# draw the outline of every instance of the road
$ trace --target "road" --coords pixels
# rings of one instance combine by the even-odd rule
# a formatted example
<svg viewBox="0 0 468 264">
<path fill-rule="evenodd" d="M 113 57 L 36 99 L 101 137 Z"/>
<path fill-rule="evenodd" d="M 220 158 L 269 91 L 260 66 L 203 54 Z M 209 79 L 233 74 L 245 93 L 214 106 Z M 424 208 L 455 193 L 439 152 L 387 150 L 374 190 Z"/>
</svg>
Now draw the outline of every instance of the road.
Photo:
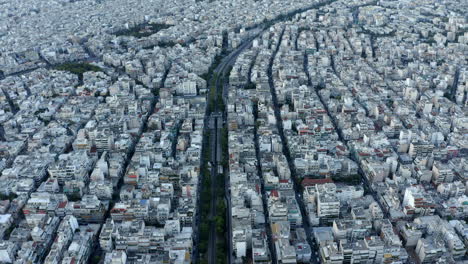
<svg viewBox="0 0 468 264">
<path fill-rule="evenodd" d="M 211 165 L 211 169 L 210 173 L 211 181 L 210 195 L 211 197 L 210 212 L 209 216 L 210 222 L 208 254 L 209 263 L 216 263 L 216 239 L 217 237 L 215 221 L 216 213 L 216 202 L 217 198 L 216 189 L 216 182 L 218 175 L 219 141 L 219 132 L 218 134 L 219 127 L 218 122 L 221 113 L 213 112 L 210 117 L 211 143 L 210 141 L 211 155 L 210 159 Z"/>
<path fill-rule="evenodd" d="M 390 220 L 390 214 L 384 209 L 378 196 L 376 192 L 372 188 L 370 183 L 365 176 L 364 172 L 361 165 L 359 161 L 357 161 L 353 156 L 349 157 L 358 164 L 358 172 L 361 177 L 361 184 L 366 186 L 370 193 L 374 199 L 379 205 L 383 210 L 384 216 Z M 330 113 L 328 106 L 317 89 L 313 89 L 316 93 L 318 97 L 325 109 L 328 116 L 337 132 L 339 138 L 342 143 L 343 141 L 347 147 L 348 145 L 348 140 L 344 139 L 343 135 L 339 129 L 335 118 Z M 304 56 L 304 71 L 308 79 L 308 85 L 311 89 L 313 87 L 312 80 L 309 73 L 308 68 L 308 62 L 307 53 Z M 299 203 L 304 203 L 301 199 Z M 307 231 L 311 233 L 311 230 Z M 314 247 L 316 246 L 314 243 Z M 310 227 L 307 228 L 310 229 Z"/>
<path fill-rule="evenodd" d="M 260 188 L 262 195 L 262 200 L 265 217 L 266 226 L 265 227 L 268 243 L 269 248 L 271 256 L 272 263 L 277 263 L 277 257 L 276 249 L 273 242 L 272 235 L 271 227 L 269 217 L 268 203 L 267 199 L 267 195 L 264 184 L 265 182 L 263 176 L 261 160 L 261 154 L 259 146 L 259 142 L 258 131 L 257 126 L 254 126 L 254 138 L 255 150 L 257 162 L 257 172 L 259 176 L 260 180 Z M 258 110 L 256 106 L 255 107 L 254 116 L 256 124 L 258 117 Z"/>
<path fill-rule="evenodd" d="M 215 100 L 214 115 L 210 115 L 207 109 L 205 117 L 205 123 L 210 125 L 211 135 L 209 143 L 212 155 L 210 159 L 212 167 L 210 172 L 211 182 L 211 198 L 210 220 L 216 215 L 216 195 L 213 189 L 215 180 L 218 175 L 218 164 L 220 160 L 221 148 L 219 139 L 220 137 L 220 129 L 227 121 L 227 112 L 219 107 L 218 100 Z M 253 34 L 249 37 L 239 46 L 233 51 L 222 59 L 220 64 L 215 68 L 214 73 L 218 76 L 215 83 L 216 87 L 216 95 L 222 93 L 223 102 L 227 102 L 228 96 L 228 87 L 227 80 L 219 77 L 224 75 L 229 70 L 229 66 L 233 65 L 240 54 L 249 47 L 254 39 L 272 25 L 288 19 L 289 16 L 278 16 L 278 18 L 273 19 L 267 23 L 257 25 L 256 28 L 252 29 Z M 225 183 L 226 217 L 227 240 L 229 253 L 227 255 L 228 263 L 233 263 L 233 255 L 231 217 L 231 210 L 229 173 L 228 168 L 223 168 L 223 172 L 225 176 Z M 296 197 L 300 207 L 304 225 L 309 243 L 312 247 L 312 263 L 316 263 L 317 256 L 312 245 L 314 245 L 311 239 L 311 231 L 308 225 L 307 217 L 305 213 L 305 208 L 300 195 L 300 187 L 295 185 Z M 216 263 L 216 234 L 215 225 L 211 223 L 210 230 L 208 248 L 208 263 Z M 291 17 L 295 14 L 318 8 L 335 2 L 337 0 L 330 0 L 315 4 L 307 8 L 301 9 L 291 12 Z M 276 263 L 276 256 L 274 246 L 269 245 L 272 253 L 273 263 Z M 192 262 L 196 263 L 198 254 L 196 243 L 193 251 L 194 261 Z M 199 208 L 198 206 L 195 228 L 198 230 L 199 220 Z M 269 73 L 270 85 L 274 88 L 272 83 L 271 70 L 272 63 L 274 58 L 272 58 Z M 199 233 L 194 234 L 194 241 L 199 241 Z M 271 244 L 271 229 L 269 233 L 267 227 L 267 233 Z M 282 139 L 284 139 L 281 121 L 281 131 Z M 280 112 L 275 109 L 275 115 Z M 205 124 L 204 132 L 208 129 Z M 222 114 L 222 119 L 219 118 L 219 114 Z M 266 208 L 266 199 L 263 204 Z M 279 42 L 275 54 L 279 48 Z M 293 163 L 289 160 L 290 166 Z M 268 223 L 268 214 L 266 218 Z M 199 197 L 200 193 L 198 193 L 198 201 Z M 286 145 L 287 143 L 283 140 Z"/>
<path fill-rule="evenodd" d="M 205 120 L 204 133 L 211 132 L 210 142 L 208 142 L 211 152 L 210 162 L 212 167 L 210 173 L 210 177 L 212 185 L 210 191 L 211 199 L 209 219 L 213 219 L 216 215 L 216 193 L 214 192 L 215 180 L 218 175 L 217 169 L 221 154 L 220 135 L 219 131 L 226 121 L 227 117 L 224 109 L 220 109 L 216 99 L 213 114 L 207 110 L 205 114 Z M 238 56 L 247 48 L 251 45 L 252 41 L 259 33 L 255 33 L 238 47 L 233 51 L 222 59 L 220 64 L 215 68 L 214 73 L 218 76 L 222 76 L 228 71 L 229 67 L 234 64 Z M 224 171 L 225 179 L 225 189 L 226 211 L 227 239 L 229 254 L 227 254 L 228 263 L 232 263 L 233 250 L 232 247 L 231 218 L 231 206 L 229 186 L 229 177 L 226 167 Z M 216 235 L 215 224 L 210 225 L 208 248 L 208 263 L 216 263 Z M 228 91 L 227 79 L 222 82 L 220 78 L 216 78 L 216 83 L 217 95 L 222 92 L 223 100 L 227 101 Z M 195 232 L 194 237 L 194 245 L 192 255 L 193 257 L 192 262 L 197 263 L 199 254 L 198 247 L 200 236 L 199 232 Z M 195 220 L 194 229 L 199 231 L 200 217 L 200 206 L 197 206 L 196 216 Z M 200 202 L 200 192 L 197 192 L 197 198 Z M 201 177 L 198 182 L 201 187 Z M 205 146 L 205 140 L 202 145 Z"/>
<path fill-rule="evenodd" d="M 460 69 L 458 66 L 457 68 L 454 75 L 454 80 L 450 88 L 450 92 L 449 94 L 450 100 L 456 103 L 456 97 L 455 99 L 456 92 L 456 88 L 457 90 L 459 79 L 460 73 Z"/>
<path fill-rule="evenodd" d="M 298 204 L 301 214 L 303 221 L 302 227 L 304 228 L 306 235 L 307 241 L 311 248 L 311 258 L 310 263 L 318 263 L 318 255 L 316 249 L 317 247 L 313 238 L 312 233 L 312 228 L 310 227 L 306 211 L 306 207 L 303 201 L 301 194 L 301 187 L 298 183 L 297 177 L 294 164 L 290 154 L 286 136 L 284 134 L 283 125 L 279 106 L 278 101 L 276 95 L 276 90 L 273 77 L 272 70 L 273 64 L 279 49 L 283 37 L 284 31 L 284 27 L 278 39 L 277 45 L 270 59 L 267 71 L 268 79 L 274 107 L 274 112 L 276 120 L 277 128 L 279 134 L 282 142 L 283 148 L 283 153 L 286 157 L 291 173 L 291 177 L 293 182 L 293 186 L 295 193 L 295 198 Z"/>
<path fill-rule="evenodd" d="M 225 109 L 221 109 L 218 100 L 215 100 L 214 114 L 211 115 L 210 122 L 214 125 L 210 125 L 211 133 L 211 140 L 210 144 L 212 156 L 211 159 L 212 164 L 211 175 L 211 202 L 210 219 L 214 219 L 216 215 L 216 204 L 217 196 L 215 190 L 215 186 L 216 178 L 219 177 L 218 166 L 221 161 L 221 148 L 220 139 L 221 135 L 220 131 L 227 120 L 227 113 Z M 228 92 L 228 82 L 227 78 L 220 78 L 228 72 L 230 66 L 234 64 L 237 58 L 244 50 L 250 46 L 253 40 L 258 34 L 258 33 L 250 37 L 223 59 L 219 65 L 215 68 L 214 72 L 217 77 L 215 82 L 216 88 L 216 94 L 222 94 L 224 102 L 227 102 Z M 229 254 L 227 254 L 227 262 L 231 264 L 233 255 L 231 219 L 231 209 L 229 173 L 227 168 L 223 168 L 223 171 L 225 182 L 224 186 L 225 190 L 224 198 L 226 202 L 226 216 L 227 242 Z M 210 233 L 208 253 L 209 257 L 209 263 L 216 263 L 216 236 L 217 236 L 214 223 L 212 222 L 210 229 Z"/>
<path fill-rule="evenodd" d="M 358 172 L 361 177 L 361 184 L 366 186 L 372 196 L 382 209 L 385 217 L 390 219 L 389 213 L 383 207 L 377 193 L 373 190 L 371 185 L 366 177 L 364 172 L 360 163 L 354 156 L 349 156 L 358 166 Z M 324 107 L 326 112 L 334 127 L 335 131 L 337 131 L 338 136 L 341 142 L 345 143 L 348 148 L 348 140 L 344 138 L 342 132 L 338 129 L 338 125 L 335 116 L 331 115 L 327 104 L 320 94 L 317 89 L 314 89 L 320 101 Z M 313 87 L 312 81 L 308 71 L 308 59 L 306 54 L 304 57 L 304 71 L 308 79 L 308 83 L 309 87 Z M 338 74 L 334 74 L 339 78 L 340 78 Z M 333 62 L 333 57 L 332 60 Z"/>
</svg>

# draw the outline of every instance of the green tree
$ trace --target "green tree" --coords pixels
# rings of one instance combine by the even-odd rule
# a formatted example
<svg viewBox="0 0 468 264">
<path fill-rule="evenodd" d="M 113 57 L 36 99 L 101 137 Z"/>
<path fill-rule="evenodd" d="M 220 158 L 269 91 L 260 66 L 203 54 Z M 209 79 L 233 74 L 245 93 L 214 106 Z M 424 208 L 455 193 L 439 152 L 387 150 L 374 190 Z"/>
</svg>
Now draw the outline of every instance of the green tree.
<svg viewBox="0 0 468 264">
<path fill-rule="evenodd" d="M 93 264 L 99 264 L 101 260 L 101 256 L 99 255 L 95 255 L 91 257 L 90 263 Z"/>
<path fill-rule="evenodd" d="M 224 234 L 225 228 L 225 221 L 223 217 L 218 215 L 218 216 L 215 217 L 216 228 L 216 232 L 221 235 Z"/>
<path fill-rule="evenodd" d="M 16 197 L 17 199 L 17 195 L 14 193 L 10 192 L 10 194 L 8 195 L 6 195 L 2 193 L 0 193 L 0 200 L 7 200 L 11 201 L 15 199 Z"/>
<path fill-rule="evenodd" d="M 205 222 L 201 222 L 200 227 L 200 236 L 201 240 L 203 240 L 208 239 L 209 229 L 209 223 L 208 225 L 207 221 L 203 221 Z"/>
</svg>

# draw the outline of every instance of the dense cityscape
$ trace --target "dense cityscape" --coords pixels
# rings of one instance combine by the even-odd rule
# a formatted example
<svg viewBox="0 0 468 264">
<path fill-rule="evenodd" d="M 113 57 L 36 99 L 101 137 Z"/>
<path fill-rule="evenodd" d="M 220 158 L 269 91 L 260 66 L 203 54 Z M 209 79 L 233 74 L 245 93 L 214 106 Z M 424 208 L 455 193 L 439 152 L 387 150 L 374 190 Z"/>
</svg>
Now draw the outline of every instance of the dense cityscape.
<svg viewBox="0 0 468 264">
<path fill-rule="evenodd" d="M 22 1 L 0 0 L 0 263 L 25 264 L 104 264 L 275 263 L 374 264 L 468 263 L 468 0 L 237 0 L 233 1 L 187 0 L 72 0 Z"/>
</svg>

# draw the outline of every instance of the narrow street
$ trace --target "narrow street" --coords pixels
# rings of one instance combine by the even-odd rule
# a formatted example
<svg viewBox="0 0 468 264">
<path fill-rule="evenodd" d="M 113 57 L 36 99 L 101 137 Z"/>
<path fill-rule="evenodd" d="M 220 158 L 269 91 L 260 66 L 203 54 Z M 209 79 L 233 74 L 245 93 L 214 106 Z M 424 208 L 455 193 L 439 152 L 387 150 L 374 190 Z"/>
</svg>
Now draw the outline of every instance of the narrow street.
<svg viewBox="0 0 468 264">
<path fill-rule="evenodd" d="M 283 152 L 287 160 L 289 168 L 291 172 L 291 176 L 295 193 L 295 197 L 298 204 L 303 221 L 303 227 L 306 233 L 307 241 L 311 247 L 311 263 L 317 263 L 318 256 L 315 243 L 313 239 L 311 227 L 310 227 L 306 211 L 306 207 L 304 203 L 303 199 L 301 195 L 301 187 L 299 184 L 299 180 L 296 174 L 294 163 L 291 157 L 287 141 L 283 128 L 283 124 L 278 101 L 276 94 L 276 89 L 274 84 L 273 73 L 272 71 L 273 67 L 274 61 L 278 52 L 283 37 L 284 31 L 284 27 L 278 39 L 277 46 L 271 57 L 268 67 L 268 71 L 267 72 L 270 89 L 271 94 L 274 107 L 274 112 L 276 120 L 277 128 L 279 134 L 281 139 Z"/>
<path fill-rule="evenodd" d="M 227 121 L 227 112 L 220 105 L 224 106 L 227 101 L 229 83 L 226 77 L 224 78 L 229 69 L 235 62 L 238 56 L 245 50 L 251 46 L 253 40 L 273 25 L 289 19 L 295 15 L 313 9 L 333 3 L 336 0 L 329 0 L 300 10 L 296 10 L 287 16 L 280 16 L 273 19 L 264 25 L 260 25 L 255 29 L 251 29 L 254 33 L 234 50 L 224 57 L 214 70 L 211 77 L 215 79 L 216 98 L 212 112 L 207 111 L 205 118 L 205 131 L 210 133 L 210 142 L 207 143 L 210 150 L 210 205 L 209 216 L 210 224 L 209 229 L 208 254 L 208 263 L 212 264 L 216 263 L 216 251 L 218 235 L 216 231 L 216 227 L 214 220 L 217 214 L 216 208 L 218 200 L 215 183 L 220 175 L 224 177 L 224 197 L 226 204 L 226 226 L 227 252 L 227 263 L 233 263 L 233 251 L 231 225 L 231 209 L 229 179 L 229 173 L 228 168 L 220 168 L 221 161 L 221 146 L 220 141 L 221 131 L 224 125 Z M 296 198 L 303 218 L 303 226 L 306 232 L 308 242 L 311 246 L 312 250 L 312 263 L 316 263 L 317 255 L 312 237 L 311 229 L 308 224 L 305 208 L 301 195 L 300 187 L 297 183 L 294 166 L 289 154 L 286 139 L 283 132 L 283 127 L 276 97 L 272 71 L 273 62 L 281 44 L 282 34 L 270 61 L 267 74 L 275 107 L 275 115 L 278 121 L 277 123 L 280 136 L 282 140 L 284 153 L 287 158 L 293 179 Z M 276 250 L 272 242 L 271 228 L 268 223 L 267 229 L 270 251 L 272 255 L 273 264 L 277 262 L 276 255 Z M 267 212 L 266 194 L 263 194 L 263 204 Z M 194 255 L 198 256 L 197 245 L 194 245 Z M 195 234 L 195 241 L 199 241 L 200 234 Z M 201 220 L 197 218 L 196 222 L 200 225 Z M 269 222 L 267 213 L 266 217 L 267 223 Z M 258 169 L 261 174 L 261 166 Z M 220 97 L 223 102 L 219 102 Z"/>
</svg>

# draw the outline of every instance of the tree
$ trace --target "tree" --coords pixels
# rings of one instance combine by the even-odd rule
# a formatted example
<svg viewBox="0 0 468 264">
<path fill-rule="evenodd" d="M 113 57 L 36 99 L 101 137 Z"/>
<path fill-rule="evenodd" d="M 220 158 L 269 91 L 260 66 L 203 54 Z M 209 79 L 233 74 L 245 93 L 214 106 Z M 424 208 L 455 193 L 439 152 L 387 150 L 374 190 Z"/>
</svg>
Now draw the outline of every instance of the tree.
<svg viewBox="0 0 468 264">
<path fill-rule="evenodd" d="M 80 81 L 84 80 L 83 79 L 83 73 L 86 72 L 91 71 L 96 72 L 100 72 L 104 71 L 99 67 L 88 63 L 65 63 L 55 67 L 56 70 L 67 71 L 74 74 L 78 75 Z"/>
<path fill-rule="evenodd" d="M 82 200 L 81 199 L 81 197 L 79 193 L 75 192 L 68 195 L 69 202 L 70 201 L 74 201 L 74 202 Z"/>
<path fill-rule="evenodd" d="M 223 233 L 224 235 L 225 227 L 225 221 L 223 217 L 219 215 L 215 217 L 216 231 L 217 233 L 222 235 Z"/>
<path fill-rule="evenodd" d="M 200 228 L 200 239 L 203 240 L 209 239 L 208 238 L 209 230 L 209 226 L 207 222 L 208 221 L 203 221 L 202 223 L 201 221 Z"/>
<path fill-rule="evenodd" d="M 200 253 L 205 253 L 207 250 L 207 240 L 202 240 L 204 241 L 200 241 L 199 245 L 199 249 Z"/>
<path fill-rule="evenodd" d="M 93 264 L 99 264 L 101 260 L 101 256 L 99 255 L 95 255 L 91 258 L 90 263 Z"/>
<path fill-rule="evenodd" d="M 217 211 L 219 215 L 224 215 L 226 208 L 226 206 L 224 201 L 220 199 L 219 201 L 218 199 L 217 206 Z"/>
<path fill-rule="evenodd" d="M 222 241 L 221 239 L 217 245 L 216 253 L 216 257 L 217 261 L 216 263 L 226 263 L 226 248 L 225 241 L 223 238 Z"/>
<path fill-rule="evenodd" d="M 9 228 L 8 226 L 8 229 L 5 230 L 4 235 L 4 239 L 7 240 L 9 239 L 11 234 L 15 228 L 16 226 L 16 224 L 12 224 Z"/>
<path fill-rule="evenodd" d="M 252 89 L 256 89 L 256 84 L 252 82 L 250 82 L 243 88 L 245 89 L 249 89 L 247 90 Z"/>
<path fill-rule="evenodd" d="M 223 113 L 225 110 L 225 106 L 223 98 L 221 94 L 219 94 L 217 99 L 218 103 L 218 107 Z"/>
<path fill-rule="evenodd" d="M 117 36 L 132 36 L 136 38 L 141 38 L 150 36 L 164 29 L 170 28 L 172 25 L 157 23 L 142 23 L 131 28 L 117 31 L 115 34 Z"/>
<path fill-rule="evenodd" d="M 364 49 L 363 49 L 361 53 L 361 57 L 365 59 L 366 57 L 367 59 L 367 55 Z"/>
<path fill-rule="evenodd" d="M 0 193 L 0 200 L 7 200 L 11 201 L 15 199 L 16 197 L 17 199 L 17 195 L 16 194 L 11 192 L 9 195 L 6 195 L 2 193 Z"/>
</svg>

